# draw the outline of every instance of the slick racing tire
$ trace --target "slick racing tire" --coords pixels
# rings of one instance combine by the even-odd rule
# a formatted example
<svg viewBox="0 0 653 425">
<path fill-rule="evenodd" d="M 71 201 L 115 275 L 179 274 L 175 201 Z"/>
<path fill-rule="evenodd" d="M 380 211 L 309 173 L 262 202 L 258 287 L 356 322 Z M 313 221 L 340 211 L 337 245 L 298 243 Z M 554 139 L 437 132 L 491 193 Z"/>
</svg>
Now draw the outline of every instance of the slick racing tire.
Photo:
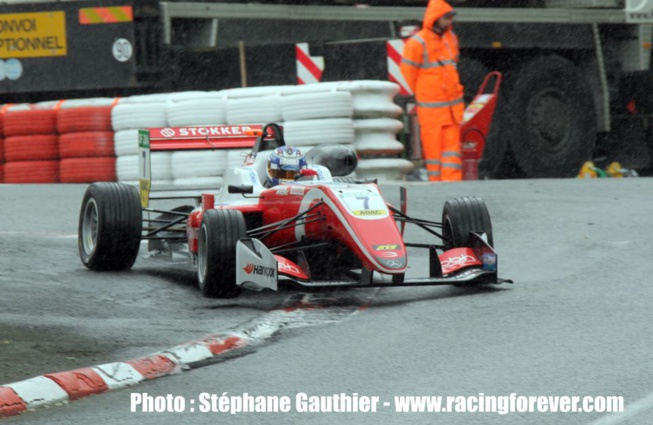
<svg viewBox="0 0 653 425">
<path fill-rule="evenodd" d="M 482 199 L 473 197 L 464 197 L 447 201 L 444 206 L 442 216 L 442 226 L 443 242 L 446 250 L 462 247 L 471 247 L 471 232 L 480 233 L 486 233 L 489 245 L 493 247 L 493 236 L 490 216 L 486 206 Z"/>
<path fill-rule="evenodd" d="M 140 244 L 142 228 L 142 213 L 139 194 L 135 187 L 119 183 L 108 182 L 90 184 L 84 195 L 80 213 L 78 232 L 78 245 L 81 262 L 88 268 L 95 271 L 114 271 L 130 269 L 136 260 Z"/>
<path fill-rule="evenodd" d="M 241 288 L 236 285 L 236 244 L 242 238 L 246 237 L 246 224 L 242 212 L 235 210 L 209 210 L 204 213 L 199 233 L 198 258 L 198 284 L 203 295 L 208 297 L 229 298 L 239 295 Z"/>
</svg>

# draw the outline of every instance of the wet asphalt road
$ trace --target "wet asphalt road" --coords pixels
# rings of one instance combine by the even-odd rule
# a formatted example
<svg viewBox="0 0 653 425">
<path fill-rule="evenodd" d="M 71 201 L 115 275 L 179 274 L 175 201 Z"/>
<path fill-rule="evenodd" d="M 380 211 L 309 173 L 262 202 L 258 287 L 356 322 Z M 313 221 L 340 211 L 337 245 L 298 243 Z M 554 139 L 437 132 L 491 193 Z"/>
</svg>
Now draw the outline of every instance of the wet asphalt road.
<svg viewBox="0 0 653 425">
<path fill-rule="evenodd" d="M 250 355 L 145 383 L 131 389 L 91 397 L 63 406 L 38 410 L 4 421 L 10 423 L 78 424 L 91 422 L 136 424 L 255 423 L 433 423 L 586 424 L 603 417 L 597 413 L 577 414 L 399 414 L 386 407 L 375 414 L 278 413 L 229 415 L 213 413 L 149 414 L 129 412 L 130 392 L 198 398 L 199 393 L 275 395 L 354 393 L 375 395 L 386 401 L 400 395 L 507 395 L 621 395 L 629 405 L 653 393 L 651 306 L 653 302 L 650 217 L 653 210 L 653 179 L 626 180 L 534 180 L 469 182 L 434 185 L 408 184 L 410 215 L 439 218 L 444 200 L 463 195 L 483 196 L 491 212 L 501 275 L 517 283 L 484 289 L 428 288 L 367 289 L 332 292 L 325 295 L 341 307 L 369 301 L 369 306 L 334 323 L 283 331 L 274 340 Z M 131 272 L 96 274 L 82 268 L 76 246 L 77 215 L 85 186 L 22 186 L 0 185 L 0 385 L 47 373 L 142 356 L 252 320 L 302 295 L 296 290 L 273 293 L 246 293 L 234 300 L 205 300 L 194 286 L 194 276 L 184 273 L 169 274 L 140 260 Z M 653 424 L 651 409 L 620 423 Z M 391 202 L 397 202 L 397 186 L 385 185 L 382 189 Z M 427 235 L 411 229 L 409 239 L 426 243 Z M 412 264 L 425 268 L 425 256 L 414 254 Z"/>
</svg>

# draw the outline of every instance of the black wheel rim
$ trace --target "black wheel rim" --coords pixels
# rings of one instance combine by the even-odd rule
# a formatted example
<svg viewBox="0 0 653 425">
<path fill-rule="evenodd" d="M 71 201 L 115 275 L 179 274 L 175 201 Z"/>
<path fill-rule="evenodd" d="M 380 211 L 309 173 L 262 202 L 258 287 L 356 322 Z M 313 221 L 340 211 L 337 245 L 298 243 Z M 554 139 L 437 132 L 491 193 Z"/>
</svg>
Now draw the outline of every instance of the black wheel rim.
<svg viewBox="0 0 653 425">
<path fill-rule="evenodd" d="M 446 249 L 451 249 L 455 246 L 454 244 L 453 229 L 450 217 L 449 216 L 445 216 L 443 221 L 442 234 L 443 243 Z"/>
<path fill-rule="evenodd" d="M 94 253 L 97 245 L 98 229 L 99 217 L 97 204 L 93 198 L 92 198 L 87 201 L 84 209 L 81 240 L 82 240 L 82 244 L 85 255 L 90 256 Z"/>
<path fill-rule="evenodd" d="M 207 253 L 208 249 L 207 238 L 207 233 L 206 229 L 203 225 L 200 230 L 198 245 L 198 280 L 200 287 L 203 287 L 205 283 L 206 277 L 208 273 L 208 264 Z"/>
<path fill-rule="evenodd" d="M 528 103 L 526 112 L 527 122 L 529 129 L 529 133 L 537 135 L 536 140 L 542 150 L 552 153 L 556 153 L 564 146 L 568 143 L 569 135 L 572 128 L 572 122 L 573 112 L 566 94 L 561 90 L 554 88 L 547 88 L 537 93 L 531 97 Z"/>
</svg>

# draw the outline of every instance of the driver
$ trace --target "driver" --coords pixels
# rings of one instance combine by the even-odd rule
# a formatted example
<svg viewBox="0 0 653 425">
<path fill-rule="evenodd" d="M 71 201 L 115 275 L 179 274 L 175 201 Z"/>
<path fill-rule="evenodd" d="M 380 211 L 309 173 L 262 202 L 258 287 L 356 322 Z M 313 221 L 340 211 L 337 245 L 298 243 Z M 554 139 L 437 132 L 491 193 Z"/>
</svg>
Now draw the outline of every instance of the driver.
<svg viewBox="0 0 653 425">
<path fill-rule="evenodd" d="M 294 182 L 298 176 L 302 175 L 302 170 L 307 170 L 307 162 L 301 150 L 291 146 L 277 147 L 270 155 L 267 164 L 267 176 L 266 187 L 271 187 L 285 183 Z"/>
</svg>

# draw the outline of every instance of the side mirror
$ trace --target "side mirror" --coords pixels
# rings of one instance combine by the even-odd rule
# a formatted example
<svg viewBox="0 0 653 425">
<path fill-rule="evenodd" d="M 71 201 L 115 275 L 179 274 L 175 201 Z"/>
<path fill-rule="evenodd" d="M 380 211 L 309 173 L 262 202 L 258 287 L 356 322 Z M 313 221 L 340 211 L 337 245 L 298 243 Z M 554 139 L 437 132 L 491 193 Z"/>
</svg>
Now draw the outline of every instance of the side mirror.
<svg viewBox="0 0 653 425">
<path fill-rule="evenodd" d="M 251 185 L 229 185 L 228 188 L 228 193 L 233 194 L 252 194 L 253 192 L 253 186 Z"/>
</svg>

